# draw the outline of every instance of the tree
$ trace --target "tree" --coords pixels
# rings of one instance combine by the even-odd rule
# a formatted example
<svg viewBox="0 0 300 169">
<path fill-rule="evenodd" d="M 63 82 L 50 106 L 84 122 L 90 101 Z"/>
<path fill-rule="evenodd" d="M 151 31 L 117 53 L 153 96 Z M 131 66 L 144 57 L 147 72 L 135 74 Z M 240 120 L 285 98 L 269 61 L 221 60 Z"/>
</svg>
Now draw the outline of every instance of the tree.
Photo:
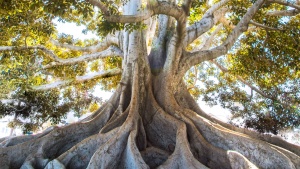
<svg viewBox="0 0 300 169">
<path fill-rule="evenodd" d="M 146 1 L 133 0 L 125 1 L 103 1 L 93 0 L 76 2 L 69 0 L 67 1 L 35 1 L 31 2 L 9 1 L 2 2 L 1 22 L 12 26 L 1 27 L 2 44 L 0 48 L 2 52 L 1 61 L 17 61 L 22 58 L 35 56 L 32 66 L 37 72 L 58 78 L 51 84 L 46 80 L 39 84 L 31 86 L 30 90 L 45 90 L 73 84 L 86 88 L 83 83 L 92 80 L 88 87 L 96 84 L 95 79 L 119 75 L 120 81 L 113 96 L 91 116 L 79 122 L 63 127 L 53 127 L 37 135 L 1 139 L 0 160 L 3 168 L 157 168 L 268 168 L 300 168 L 300 148 L 272 135 L 260 134 L 250 130 L 238 128 L 213 118 L 203 112 L 190 94 L 183 78 L 192 66 L 208 61 L 214 62 L 225 54 L 233 60 L 242 54 L 259 60 L 261 50 L 253 51 L 262 41 L 263 28 L 277 30 L 282 28 L 273 26 L 288 25 L 287 30 L 296 30 L 285 34 L 287 39 L 295 40 L 299 32 L 299 3 L 278 0 L 236 1 L 223 0 L 219 1 Z M 57 16 L 63 21 L 73 21 L 87 26 L 87 30 L 94 30 L 102 37 L 100 42 L 75 40 L 56 35 L 52 20 Z M 277 54 L 266 50 L 265 52 L 276 58 L 289 54 L 292 63 L 299 64 L 292 53 L 300 47 L 289 42 L 288 49 L 276 48 Z M 115 59 L 116 56 L 122 59 L 122 64 L 104 66 L 104 70 L 99 71 L 100 64 L 91 61 L 103 58 Z M 299 76 L 299 69 L 294 72 L 290 71 L 295 79 Z M 202 35 L 210 35 L 206 42 L 201 41 Z M 88 72 L 90 65 L 98 71 Z M 271 41 L 265 41 L 269 45 L 277 45 Z M 31 16 L 23 16 L 25 11 Z M 13 30 L 17 24 L 19 31 Z M 217 29 L 222 29 L 222 33 L 218 33 Z M 238 53 L 246 50 L 249 53 Z M 247 68 L 255 72 L 255 68 Z M 92 11 L 95 6 L 98 10 Z M 269 21 L 263 23 L 264 19 Z"/>
</svg>

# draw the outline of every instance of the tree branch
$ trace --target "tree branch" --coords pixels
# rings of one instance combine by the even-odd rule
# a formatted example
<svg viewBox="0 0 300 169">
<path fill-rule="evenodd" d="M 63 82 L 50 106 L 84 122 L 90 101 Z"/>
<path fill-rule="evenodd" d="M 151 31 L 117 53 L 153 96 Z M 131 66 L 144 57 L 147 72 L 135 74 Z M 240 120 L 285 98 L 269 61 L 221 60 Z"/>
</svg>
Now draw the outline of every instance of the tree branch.
<svg viewBox="0 0 300 169">
<path fill-rule="evenodd" d="M 90 61 L 102 58 L 111 57 L 109 56 L 114 56 L 123 57 L 123 53 L 119 48 L 115 46 L 112 46 L 107 49 L 103 51 L 90 54 L 84 55 L 74 58 L 64 59 L 60 59 L 62 58 L 55 59 L 55 62 L 53 62 L 47 65 L 43 66 L 43 69 L 51 68 L 51 67 L 63 65 L 69 65 L 77 63 L 86 61 Z"/>
<path fill-rule="evenodd" d="M 270 26 L 266 26 L 262 24 L 252 21 L 251 21 L 248 23 L 255 25 L 255 26 L 270 30 L 274 30 L 281 31 L 284 29 L 269 27 Z"/>
<path fill-rule="evenodd" d="M 114 46 L 112 46 L 105 50 L 101 52 L 94 53 L 86 55 L 83 55 L 75 58 L 65 59 L 61 59 L 50 50 L 43 46 L 34 46 L 24 47 L 6 46 L 0 46 L 0 51 L 4 51 L 23 50 L 28 50 L 37 49 L 42 51 L 48 56 L 55 61 L 47 65 L 43 66 L 43 69 L 46 69 L 54 66 L 63 65 L 68 65 L 81 62 L 94 60 L 96 59 L 103 58 L 111 56 L 116 56 L 123 57 L 123 53 L 118 47 Z"/>
<path fill-rule="evenodd" d="M 219 20 L 224 14 L 225 13 L 227 9 L 224 8 L 220 10 L 219 9 L 226 4 L 229 0 L 223 0 L 214 5 L 208 10 L 206 12 L 203 16 L 201 20 L 195 23 L 187 28 L 187 35 L 185 41 L 186 45 L 190 44 L 191 43 L 200 36 L 204 33 L 211 29 Z"/>
<path fill-rule="evenodd" d="M 188 53 L 186 58 L 181 60 L 181 68 L 180 72 L 181 78 L 187 70 L 193 65 L 201 63 L 201 62 L 211 60 L 221 56 L 227 53 L 228 51 L 233 45 L 242 33 L 246 31 L 248 27 L 248 25 L 251 19 L 256 13 L 260 8 L 264 2 L 264 0 L 258 0 L 253 4 L 251 8 L 249 8 L 245 15 L 243 17 L 227 38 L 223 44 L 210 50 L 199 51 L 191 53 Z"/>
<path fill-rule="evenodd" d="M 104 15 L 103 16 L 106 20 L 110 22 L 127 23 L 131 23 L 140 22 L 149 18 L 153 15 L 153 11 L 151 10 L 145 9 L 139 12 L 138 14 L 134 15 L 111 15 L 109 11 L 109 10 L 105 4 L 98 0 L 86 0 L 86 1 L 99 8 Z"/>
<path fill-rule="evenodd" d="M 185 0 L 183 4 L 182 3 L 182 8 L 184 12 L 184 15 L 182 15 L 176 20 L 178 21 L 177 28 L 177 35 L 174 36 L 177 36 L 177 44 L 183 44 L 183 47 L 186 47 L 186 44 L 182 41 L 186 41 L 184 39 L 186 38 L 187 32 L 186 26 L 187 24 L 187 17 L 190 16 L 190 9 L 192 4 L 192 0 Z"/>
<path fill-rule="evenodd" d="M 86 1 L 95 6 L 99 8 L 102 12 L 103 13 L 106 15 L 109 15 L 109 9 L 107 8 L 105 4 L 98 0 L 86 0 Z"/>
<path fill-rule="evenodd" d="M 52 59 L 54 60 L 58 60 L 61 58 L 57 58 L 59 57 L 53 53 L 54 52 L 50 50 L 43 46 L 39 45 L 40 46 L 23 46 L 19 47 L 15 46 L 0 46 L 0 51 L 13 51 L 24 50 L 28 50 L 37 49 L 42 51 L 46 54 Z"/>
<path fill-rule="evenodd" d="M 220 17 L 220 22 L 224 25 L 228 26 L 230 29 L 234 29 L 235 27 L 235 25 L 234 25 L 230 22 L 224 17 L 222 17 L 221 19 Z"/>
<path fill-rule="evenodd" d="M 268 2 L 281 4 L 282 5 L 292 7 L 296 9 L 300 10 L 300 6 L 296 4 L 288 2 L 289 1 L 279 0 L 268 0 Z"/>
<path fill-rule="evenodd" d="M 291 10 L 276 11 L 274 11 L 268 12 L 267 15 L 272 16 L 294 16 L 300 13 L 300 10 L 294 9 Z"/>
<path fill-rule="evenodd" d="M 190 0 L 185 0 L 182 5 L 183 6 L 179 7 L 176 5 L 170 4 L 174 6 L 170 7 L 168 11 L 164 10 L 163 9 L 166 7 L 161 6 L 162 4 L 159 5 L 162 7 L 162 13 L 168 15 L 162 17 L 166 17 L 169 22 L 172 23 L 174 19 L 169 17 L 170 16 L 174 17 L 177 21 L 176 27 L 176 31 L 171 38 L 168 45 L 168 53 L 165 55 L 167 56 L 166 61 L 164 65 L 164 71 L 168 71 L 173 72 L 178 69 L 178 65 L 181 58 L 182 49 L 186 47 L 185 39 L 186 39 L 187 32 L 186 28 L 187 22 L 187 18 L 189 15 L 190 8 L 192 1 Z M 163 39 L 166 36 L 162 36 Z M 162 35 L 161 33 L 158 34 Z M 164 31 L 166 31 L 165 28 Z M 159 24 L 162 25 L 164 24 Z M 166 26 L 161 26 L 164 27 Z"/>
<path fill-rule="evenodd" d="M 108 8 L 107 8 L 105 4 L 100 1 L 96 0 L 87 0 L 88 2 L 97 7 L 103 12 L 104 16 L 103 16 L 106 20 L 110 22 L 127 23 L 134 23 L 143 21 L 150 18 L 152 16 L 158 14 L 163 14 L 174 17 L 178 20 L 181 17 L 184 12 L 183 8 L 182 8 L 175 4 L 163 1 L 154 2 L 150 2 L 145 9 L 139 11 L 137 14 L 133 15 L 111 15 Z"/>
<path fill-rule="evenodd" d="M 110 46 L 113 45 L 117 45 L 119 40 L 118 39 L 117 37 L 112 35 L 108 35 L 104 40 L 96 45 L 86 47 L 74 46 L 72 45 L 59 43 L 58 41 L 51 39 L 50 42 L 56 46 L 64 48 L 67 48 L 71 50 L 86 52 L 97 52 L 102 51 L 106 49 Z"/>
<path fill-rule="evenodd" d="M 196 36 L 200 36 L 199 34 L 198 27 L 203 28 L 203 33 L 209 30 L 217 21 L 220 18 L 221 14 L 225 13 L 225 9 L 216 11 L 220 6 L 225 5 L 223 4 L 229 0 L 222 0 L 222 2 L 215 5 L 208 10 L 204 15 L 203 19 L 196 23 L 190 29 L 191 31 L 189 32 L 186 27 L 187 23 L 187 16 L 188 18 L 191 2 L 190 0 L 186 0 L 183 4 L 181 9 L 184 9 L 179 12 L 176 14 L 180 14 L 178 18 L 176 16 L 177 21 L 176 30 L 176 34 L 174 34 L 170 41 L 168 49 L 169 49 L 166 60 L 166 62 L 163 69 L 166 71 L 177 72 L 181 58 L 183 57 L 182 53 L 186 46 L 197 38 Z M 183 11 L 184 13 L 181 12 Z M 214 16 L 213 14 L 214 11 Z M 195 36 L 193 37 L 190 36 Z"/>
<path fill-rule="evenodd" d="M 219 24 L 215 30 L 214 30 L 210 36 L 205 42 L 205 43 L 201 49 L 201 50 L 205 50 L 209 49 L 214 39 L 214 36 L 218 33 L 219 33 L 223 25 L 221 24 Z"/>
<path fill-rule="evenodd" d="M 73 79 L 62 80 L 58 81 L 48 84 L 37 86 L 33 86 L 32 89 L 34 90 L 38 90 L 42 91 L 51 89 L 60 87 L 64 87 L 75 83 L 81 83 L 92 79 L 99 78 L 103 78 L 110 77 L 114 76 L 119 75 L 121 74 L 122 70 L 118 68 L 114 68 L 116 69 L 113 69 L 102 71 L 91 73 L 88 74 L 83 76 L 78 76 Z"/>
<path fill-rule="evenodd" d="M 229 3 L 229 0 L 221 0 L 221 1 L 215 4 L 211 7 L 206 12 L 203 16 L 204 17 L 210 16 L 214 14 L 217 10 L 224 6 L 228 1 Z"/>
<path fill-rule="evenodd" d="M 183 7 L 186 14 L 186 16 L 190 16 L 190 9 L 192 4 L 192 0 L 185 0 L 183 4 L 182 3 L 182 7 Z"/>
</svg>

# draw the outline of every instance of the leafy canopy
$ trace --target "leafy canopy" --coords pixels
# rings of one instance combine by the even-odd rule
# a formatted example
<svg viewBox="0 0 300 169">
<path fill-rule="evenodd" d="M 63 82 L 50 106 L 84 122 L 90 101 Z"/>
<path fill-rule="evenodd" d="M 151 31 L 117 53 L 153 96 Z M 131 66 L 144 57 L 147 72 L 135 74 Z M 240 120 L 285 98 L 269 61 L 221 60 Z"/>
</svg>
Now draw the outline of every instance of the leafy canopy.
<svg viewBox="0 0 300 169">
<path fill-rule="evenodd" d="M 266 3 L 252 21 L 260 23 L 269 28 L 263 28 L 253 25 L 249 25 L 248 31 L 243 34 L 230 52 L 226 55 L 212 62 L 207 62 L 200 65 L 195 70 L 191 69 L 187 74 L 187 83 L 193 96 L 206 102 L 210 105 L 215 105 L 219 104 L 224 108 L 228 109 L 233 115 L 230 123 L 256 129 L 261 132 L 271 132 L 275 134 L 279 131 L 288 128 L 300 126 L 300 107 L 299 109 L 300 97 L 299 81 L 300 73 L 299 69 L 300 61 L 300 41 L 299 37 L 300 31 L 300 15 L 292 16 L 269 16 L 265 14 L 271 10 L 286 10 L 289 8 L 282 5 Z M 221 29 L 218 33 L 219 38 L 223 38 L 227 36 L 230 26 L 234 25 L 241 19 L 250 3 L 249 1 L 230 1 L 230 5 L 233 10 L 229 15 L 230 24 L 226 27 Z M 218 44 L 220 40 L 215 40 L 214 43 Z M 237 119 L 240 123 L 235 123 Z"/>
</svg>

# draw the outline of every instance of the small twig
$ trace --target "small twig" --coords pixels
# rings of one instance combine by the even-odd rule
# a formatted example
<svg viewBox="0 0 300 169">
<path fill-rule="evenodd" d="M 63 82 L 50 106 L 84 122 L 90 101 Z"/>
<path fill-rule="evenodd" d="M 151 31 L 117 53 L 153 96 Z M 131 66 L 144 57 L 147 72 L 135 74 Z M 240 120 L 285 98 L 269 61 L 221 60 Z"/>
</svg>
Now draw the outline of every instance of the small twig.
<svg viewBox="0 0 300 169">
<path fill-rule="evenodd" d="M 274 30 L 283 31 L 283 29 L 271 27 L 265 25 L 252 21 L 251 21 L 248 23 L 255 25 L 255 26 L 270 30 Z"/>
</svg>

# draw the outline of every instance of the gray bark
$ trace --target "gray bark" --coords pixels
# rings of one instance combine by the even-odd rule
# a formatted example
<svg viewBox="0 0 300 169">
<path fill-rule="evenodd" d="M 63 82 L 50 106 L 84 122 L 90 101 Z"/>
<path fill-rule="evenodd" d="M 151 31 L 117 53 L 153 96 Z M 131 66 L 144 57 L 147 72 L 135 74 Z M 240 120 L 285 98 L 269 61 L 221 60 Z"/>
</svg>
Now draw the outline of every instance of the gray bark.
<svg viewBox="0 0 300 169">
<path fill-rule="evenodd" d="M 185 46 L 200 35 L 198 30 L 193 30 L 193 26 L 186 29 L 175 28 L 185 26 L 187 15 L 183 15 L 181 7 L 173 8 L 174 4 L 170 4 L 166 1 L 162 2 L 162 6 L 158 9 L 148 8 L 155 14 L 167 14 L 159 16 L 158 26 L 159 32 L 149 55 L 147 51 L 149 38 L 145 35 L 154 35 L 146 30 L 136 30 L 132 32 L 121 32 L 123 40 L 118 40 L 123 53 L 123 69 L 121 81 L 115 93 L 107 103 L 89 117 L 79 122 L 63 127 L 56 127 L 35 136 L 8 138 L 1 140 L 0 157 L 1 168 L 101 168 L 226 168 L 300 168 L 300 147 L 286 142 L 281 139 L 234 127 L 213 118 L 203 112 L 188 92 L 187 88 L 182 80 L 182 75 L 188 67 L 206 60 L 213 59 L 227 52 L 241 33 L 245 30 L 252 17 L 263 3 L 263 0 L 258 0 L 248 11 L 246 15 L 234 29 L 232 34 L 228 38 L 220 47 L 212 49 L 193 53 L 187 58 Z M 128 21 L 149 19 L 148 12 L 140 18 L 139 7 L 141 1 L 133 0 L 126 3 L 123 12 Z M 99 1 L 91 1 L 89 1 L 99 7 L 105 13 L 107 9 Z M 206 24 L 202 27 L 196 24 L 197 29 L 207 29 L 212 26 Z M 78 50 L 96 50 L 97 46 L 88 48 L 78 48 Z M 2 47 L 0 47 L 0 50 L 10 50 L 14 48 Z M 212 13 L 221 6 L 213 6 Z M 68 45 L 60 45 L 64 47 L 76 48 Z M 33 48 L 48 51 L 41 47 Z M 115 17 L 106 16 L 113 21 Z M 162 12 L 162 8 L 171 8 Z M 220 1 L 225 4 L 228 1 Z M 199 23 L 205 22 L 202 19 Z"/>
</svg>

